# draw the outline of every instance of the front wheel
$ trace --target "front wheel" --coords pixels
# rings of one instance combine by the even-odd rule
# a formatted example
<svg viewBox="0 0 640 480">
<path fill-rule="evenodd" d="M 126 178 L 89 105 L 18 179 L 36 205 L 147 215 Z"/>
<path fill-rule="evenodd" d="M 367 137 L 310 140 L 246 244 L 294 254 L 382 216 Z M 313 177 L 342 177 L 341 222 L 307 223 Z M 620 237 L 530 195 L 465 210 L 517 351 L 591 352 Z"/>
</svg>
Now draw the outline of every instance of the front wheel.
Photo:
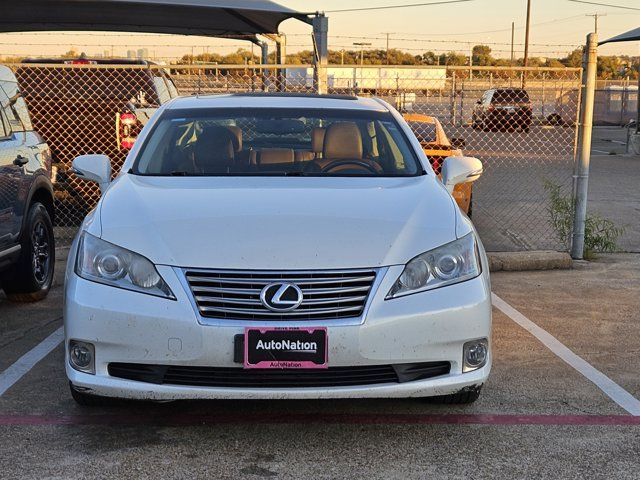
<svg viewBox="0 0 640 480">
<path fill-rule="evenodd" d="M 16 264 L 3 275 L 3 287 L 9 300 L 17 302 L 32 302 L 40 300 L 47 296 L 53 281 L 55 257 L 55 243 L 51 218 L 47 210 L 43 204 L 36 202 L 30 206 L 21 239 L 21 254 Z"/>
</svg>

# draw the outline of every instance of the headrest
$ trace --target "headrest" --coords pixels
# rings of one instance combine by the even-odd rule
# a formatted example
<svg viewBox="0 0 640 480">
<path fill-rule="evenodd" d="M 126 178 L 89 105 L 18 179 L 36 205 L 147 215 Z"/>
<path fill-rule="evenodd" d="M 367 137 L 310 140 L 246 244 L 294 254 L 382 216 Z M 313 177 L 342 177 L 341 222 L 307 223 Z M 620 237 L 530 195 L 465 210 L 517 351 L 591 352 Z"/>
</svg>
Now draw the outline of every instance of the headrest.
<svg viewBox="0 0 640 480">
<path fill-rule="evenodd" d="M 315 153 L 323 153 L 323 148 L 324 140 L 326 129 L 322 127 L 314 127 L 311 132 L 311 137 L 312 151 Z"/>
<path fill-rule="evenodd" d="M 242 149 L 242 139 L 243 135 L 242 130 L 240 127 L 231 125 L 233 126 L 227 126 L 226 128 L 233 134 L 234 148 L 235 152 L 237 153 L 241 151 Z"/>
<path fill-rule="evenodd" d="M 363 155 L 363 150 L 361 134 L 359 129 L 354 122 L 334 122 L 326 130 L 323 145 L 323 157 L 326 159 L 362 159 Z"/>
<path fill-rule="evenodd" d="M 233 163 L 234 155 L 233 141 L 234 136 L 227 128 L 218 126 L 210 126 L 202 131 L 195 142 L 194 149 L 195 162 L 205 173 L 221 171 Z"/>
<path fill-rule="evenodd" d="M 266 148 L 260 150 L 258 158 L 259 165 L 287 164 L 290 163 L 294 163 L 295 156 L 293 149 L 277 148 Z"/>
</svg>

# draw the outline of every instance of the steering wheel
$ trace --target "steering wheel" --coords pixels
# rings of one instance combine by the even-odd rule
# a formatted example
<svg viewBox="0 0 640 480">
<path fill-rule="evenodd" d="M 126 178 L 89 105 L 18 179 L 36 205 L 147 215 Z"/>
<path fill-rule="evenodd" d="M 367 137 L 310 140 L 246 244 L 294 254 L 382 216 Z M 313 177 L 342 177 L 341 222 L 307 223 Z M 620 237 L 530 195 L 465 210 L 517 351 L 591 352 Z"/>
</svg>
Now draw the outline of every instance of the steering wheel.
<svg viewBox="0 0 640 480">
<path fill-rule="evenodd" d="M 355 160 L 336 160 L 325 165 L 320 171 L 322 173 L 327 173 L 335 168 L 346 165 L 353 165 L 364 169 L 372 173 L 377 175 L 379 172 L 371 165 L 363 161 Z"/>
</svg>

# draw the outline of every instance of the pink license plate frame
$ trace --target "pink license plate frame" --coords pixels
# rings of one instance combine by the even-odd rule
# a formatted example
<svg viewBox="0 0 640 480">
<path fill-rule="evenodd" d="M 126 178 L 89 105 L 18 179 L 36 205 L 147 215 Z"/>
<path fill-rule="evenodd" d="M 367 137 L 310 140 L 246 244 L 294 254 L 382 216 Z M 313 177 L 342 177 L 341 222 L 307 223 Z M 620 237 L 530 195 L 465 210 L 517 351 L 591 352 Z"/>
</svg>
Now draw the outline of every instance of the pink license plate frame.
<svg viewBox="0 0 640 480">
<path fill-rule="evenodd" d="M 328 335 L 326 327 L 244 327 L 244 368 L 251 369 L 328 369 Z M 323 338 L 323 347 L 316 345 L 317 349 L 322 349 L 321 353 L 316 351 L 315 361 L 309 358 L 309 351 L 304 349 L 293 352 L 284 345 L 274 345 L 274 347 L 279 346 L 289 354 L 299 353 L 300 359 L 284 359 L 280 358 L 264 359 L 251 363 L 250 348 L 250 336 L 252 332 L 259 332 L 259 335 L 265 337 L 265 341 L 273 340 L 282 343 L 286 340 L 290 342 L 300 340 L 305 348 L 307 343 L 313 343 L 314 339 Z M 322 363 L 318 362 L 319 358 Z"/>
</svg>

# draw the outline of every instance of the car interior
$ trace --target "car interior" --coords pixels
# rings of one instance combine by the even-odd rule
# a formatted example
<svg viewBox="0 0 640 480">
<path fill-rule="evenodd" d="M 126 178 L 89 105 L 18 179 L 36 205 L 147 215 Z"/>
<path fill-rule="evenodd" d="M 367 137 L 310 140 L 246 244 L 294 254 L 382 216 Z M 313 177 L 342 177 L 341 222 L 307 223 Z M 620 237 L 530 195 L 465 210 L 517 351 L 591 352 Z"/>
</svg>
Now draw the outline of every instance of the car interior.
<svg viewBox="0 0 640 480">
<path fill-rule="evenodd" d="M 359 176 L 414 175 L 419 172 L 417 161 L 405 138 L 393 122 L 355 119 L 279 118 L 244 118 L 227 119 L 170 119 L 168 125 L 162 125 L 153 132 L 138 161 L 137 168 L 139 174 L 185 176 L 208 175 L 350 175 Z"/>
</svg>

